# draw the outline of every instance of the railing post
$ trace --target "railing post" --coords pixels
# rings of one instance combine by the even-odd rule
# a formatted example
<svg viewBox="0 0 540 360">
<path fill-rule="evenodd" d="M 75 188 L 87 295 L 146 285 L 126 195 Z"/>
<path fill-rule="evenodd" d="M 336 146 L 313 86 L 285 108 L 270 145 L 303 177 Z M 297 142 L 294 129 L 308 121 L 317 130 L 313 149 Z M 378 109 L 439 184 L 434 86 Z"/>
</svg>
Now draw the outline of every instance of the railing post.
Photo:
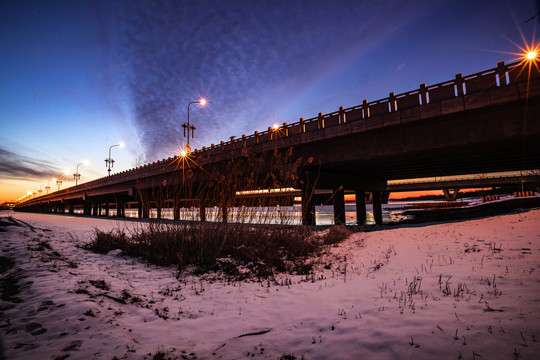
<svg viewBox="0 0 540 360">
<path fill-rule="evenodd" d="M 504 86 L 508 85 L 506 77 L 507 68 L 503 61 L 501 61 L 497 63 L 497 74 L 499 78 L 499 86 Z"/>
<path fill-rule="evenodd" d="M 457 91 L 457 96 L 464 96 L 464 89 L 463 87 L 464 81 L 462 76 L 461 73 L 457 73 L 459 74 L 456 74 L 455 83 Z"/>
<path fill-rule="evenodd" d="M 394 112 L 397 110 L 396 101 L 396 97 L 394 92 L 390 92 L 389 95 L 389 102 L 390 106 L 389 110 L 390 112 Z"/>
<path fill-rule="evenodd" d="M 319 113 L 318 116 L 318 129 L 324 129 L 324 120 L 323 115 L 324 117 L 323 113 Z"/>
<path fill-rule="evenodd" d="M 369 104 L 367 100 L 363 100 L 362 106 L 363 114 L 363 119 L 366 119 L 370 117 L 369 110 Z"/>
<path fill-rule="evenodd" d="M 300 118 L 300 124 L 299 129 L 300 127 L 300 133 L 305 133 L 305 120 L 302 116 L 302 118 Z"/>
<path fill-rule="evenodd" d="M 254 132 L 255 142 L 257 145 L 259 142 L 259 133 L 260 132 L 256 131 Z"/>
<path fill-rule="evenodd" d="M 344 108 L 342 105 L 339 109 L 339 123 L 342 124 L 346 123 L 346 117 L 345 113 Z"/>
<path fill-rule="evenodd" d="M 425 83 L 421 83 L 423 84 L 420 84 L 420 90 L 419 88 L 420 95 L 421 105 L 425 105 L 428 103 L 427 98 L 427 88 Z"/>
<path fill-rule="evenodd" d="M 285 121 L 283 124 L 283 132 L 285 137 L 288 137 L 288 125 Z"/>
</svg>

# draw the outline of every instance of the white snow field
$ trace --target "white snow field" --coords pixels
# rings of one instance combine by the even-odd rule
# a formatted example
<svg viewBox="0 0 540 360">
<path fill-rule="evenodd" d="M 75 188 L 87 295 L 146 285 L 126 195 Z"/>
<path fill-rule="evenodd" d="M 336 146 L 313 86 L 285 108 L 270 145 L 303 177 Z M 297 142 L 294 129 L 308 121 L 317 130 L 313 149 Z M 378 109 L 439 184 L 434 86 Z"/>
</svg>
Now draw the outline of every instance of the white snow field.
<svg viewBox="0 0 540 360">
<path fill-rule="evenodd" d="M 540 208 L 506 215 L 466 221 L 410 226 L 379 227 L 377 231 L 353 234 L 348 240 L 331 248 L 312 277 L 279 274 L 274 281 L 254 281 L 233 282 L 209 276 L 178 275 L 174 268 L 151 266 L 115 251 L 104 256 L 77 247 L 92 238 L 94 227 L 104 230 L 138 224 L 132 222 L 39 214 L 1 213 L 0 246 L 2 297 L 0 301 L 0 333 L 3 340 L 3 354 L 6 359 L 281 359 L 540 359 Z M 8 216 L 12 216 L 19 227 L 11 224 Z"/>
</svg>

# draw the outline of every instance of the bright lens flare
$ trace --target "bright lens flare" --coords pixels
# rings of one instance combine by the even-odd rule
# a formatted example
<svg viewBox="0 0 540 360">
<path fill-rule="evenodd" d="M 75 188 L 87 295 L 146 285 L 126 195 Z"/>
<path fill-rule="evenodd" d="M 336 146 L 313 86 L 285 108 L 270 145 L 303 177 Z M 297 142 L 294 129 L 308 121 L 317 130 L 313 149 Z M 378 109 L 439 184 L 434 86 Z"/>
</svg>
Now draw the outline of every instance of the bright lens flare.
<svg viewBox="0 0 540 360">
<path fill-rule="evenodd" d="M 118 147 L 124 147 L 125 145 L 125 143 L 124 142 L 120 142 L 118 145 L 120 146 Z"/>
<path fill-rule="evenodd" d="M 184 156 L 185 158 L 188 154 L 187 150 L 181 150 L 179 154 L 180 156 L 184 158 Z"/>
<path fill-rule="evenodd" d="M 534 51 L 529 51 L 526 55 L 527 59 L 530 60 L 534 60 L 538 55 L 537 51 L 532 50 Z"/>
<path fill-rule="evenodd" d="M 280 125 L 276 123 L 275 124 L 274 123 L 272 127 L 274 130 L 278 130 L 280 126 L 278 126 Z"/>
<path fill-rule="evenodd" d="M 64 173 L 66 175 L 70 175 L 70 171 L 69 170 L 65 170 Z"/>
<path fill-rule="evenodd" d="M 202 106 L 205 106 L 207 104 L 207 100 L 204 98 L 203 98 L 199 100 L 199 104 Z"/>
</svg>

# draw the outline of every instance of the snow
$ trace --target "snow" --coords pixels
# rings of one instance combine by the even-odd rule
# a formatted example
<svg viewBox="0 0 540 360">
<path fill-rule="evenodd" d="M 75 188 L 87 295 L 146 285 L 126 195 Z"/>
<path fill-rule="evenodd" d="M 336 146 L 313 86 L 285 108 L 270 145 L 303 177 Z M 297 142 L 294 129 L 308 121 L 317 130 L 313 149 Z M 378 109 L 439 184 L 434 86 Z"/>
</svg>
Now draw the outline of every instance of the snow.
<svg viewBox="0 0 540 360">
<path fill-rule="evenodd" d="M 297 359 L 451 359 L 540 358 L 540 208 L 506 215 L 466 221 L 412 226 L 379 227 L 377 231 L 355 234 L 343 243 L 329 248 L 313 277 L 280 275 L 274 281 L 254 282 L 232 282 L 214 277 L 179 276 L 173 268 L 150 266 L 114 250 L 103 256 L 77 247 L 90 240 L 95 228 L 103 230 L 141 225 L 137 222 L 23 213 L 10 214 L 23 226 L 5 226 L 0 234 L 0 256 L 15 262 L 0 275 L 3 280 L 10 276 L 19 278 L 20 293 L 13 298 L 0 300 L 0 326 L 6 359 L 145 359 L 162 352 L 166 358 L 207 359 L 277 359 L 286 354 L 294 354 Z M 8 214 L 3 212 L 0 216 L 5 223 Z"/>
</svg>

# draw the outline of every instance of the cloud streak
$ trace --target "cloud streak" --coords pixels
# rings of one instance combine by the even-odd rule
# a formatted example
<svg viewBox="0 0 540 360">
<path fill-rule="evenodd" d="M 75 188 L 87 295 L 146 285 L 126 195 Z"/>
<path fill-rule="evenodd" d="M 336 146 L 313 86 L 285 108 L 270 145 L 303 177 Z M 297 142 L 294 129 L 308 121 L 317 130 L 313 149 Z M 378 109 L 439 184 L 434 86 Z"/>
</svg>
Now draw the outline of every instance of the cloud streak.
<svg viewBox="0 0 540 360">
<path fill-rule="evenodd" d="M 18 180 L 37 180 L 42 181 L 43 179 L 50 178 L 56 174 L 60 173 L 60 170 L 45 160 L 39 160 L 16 154 L 6 149 L 0 148 L 0 178 Z"/>
</svg>

